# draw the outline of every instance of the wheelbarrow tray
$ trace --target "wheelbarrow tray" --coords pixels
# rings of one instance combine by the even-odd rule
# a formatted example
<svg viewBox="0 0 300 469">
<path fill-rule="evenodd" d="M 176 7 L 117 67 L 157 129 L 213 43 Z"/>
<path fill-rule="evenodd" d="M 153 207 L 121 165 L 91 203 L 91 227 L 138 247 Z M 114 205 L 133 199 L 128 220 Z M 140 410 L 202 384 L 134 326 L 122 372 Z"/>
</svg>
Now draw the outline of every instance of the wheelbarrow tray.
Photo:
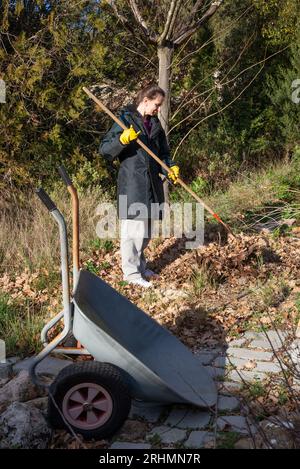
<svg viewBox="0 0 300 469">
<path fill-rule="evenodd" d="M 105 282 L 95 275 L 87 271 L 81 270 L 73 300 L 74 307 L 73 324 L 73 333 L 76 339 L 80 341 L 93 357 L 98 361 L 111 363 L 123 370 L 126 374 L 132 395 L 135 399 L 166 403 L 186 403 L 205 408 L 215 405 L 217 398 L 216 386 L 212 378 L 199 361 L 178 339 L 139 308 Z"/>
</svg>

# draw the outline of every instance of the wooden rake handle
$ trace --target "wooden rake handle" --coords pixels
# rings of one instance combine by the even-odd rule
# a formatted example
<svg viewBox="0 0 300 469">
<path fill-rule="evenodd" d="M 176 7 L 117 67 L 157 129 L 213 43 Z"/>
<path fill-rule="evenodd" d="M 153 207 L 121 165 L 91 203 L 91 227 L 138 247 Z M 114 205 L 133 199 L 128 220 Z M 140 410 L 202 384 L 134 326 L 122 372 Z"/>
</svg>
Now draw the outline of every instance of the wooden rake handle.
<svg viewBox="0 0 300 469">
<path fill-rule="evenodd" d="M 196 200 L 220 223 L 222 224 L 229 233 L 233 235 L 232 231 L 226 223 L 222 221 L 218 214 L 213 211 L 205 202 L 182 181 L 181 178 L 177 178 L 176 184 L 178 183 Z M 85 87 L 83 87 L 83 91 L 106 113 L 124 130 L 128 129 L 127 128 L 122 121 L 109 110 L 98 98 Z M 136 142 L 153 158 L 169 173 L 172 170 L 156 155 L 138 138 L 137 138 Z"/>
</svg>

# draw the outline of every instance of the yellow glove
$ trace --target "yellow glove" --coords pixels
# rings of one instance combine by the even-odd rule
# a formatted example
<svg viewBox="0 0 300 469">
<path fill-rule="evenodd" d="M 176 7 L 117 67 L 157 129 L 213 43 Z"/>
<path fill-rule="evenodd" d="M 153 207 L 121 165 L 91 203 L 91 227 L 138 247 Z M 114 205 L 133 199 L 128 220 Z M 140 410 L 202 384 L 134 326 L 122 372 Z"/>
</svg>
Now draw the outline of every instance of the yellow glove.
<svg viewBox="0 0 300 469">
<path fill-rule="evenodd" d="M 137 132 L 135 132 L 135 131 L 132 125 L 131 125 L 129 129 L 124 130 L 122 134 L 120 136 L 120 140 L 122 144 L 126 145 L 130 143 L 132 141 L 137 139 L 141 131 Z"/>
<path fill-rule="evenodd" d="M 175 165 L 170 168 L 171 170 L 172 171 L 168 173 L 169 180 L 170 178 L 174 184 L 176 184 L 179 177 L 179 171 L 180 171 L 178 166 L 176 165 Z"/>
</svg>

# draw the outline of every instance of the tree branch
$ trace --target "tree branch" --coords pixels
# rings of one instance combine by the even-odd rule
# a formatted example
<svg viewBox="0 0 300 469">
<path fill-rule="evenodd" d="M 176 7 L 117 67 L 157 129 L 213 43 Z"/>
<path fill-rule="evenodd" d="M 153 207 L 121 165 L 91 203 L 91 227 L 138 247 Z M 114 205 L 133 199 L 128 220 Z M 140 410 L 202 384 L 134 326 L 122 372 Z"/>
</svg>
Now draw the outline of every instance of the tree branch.
<svg viewBox="0 0 300 469">
<path fill-rule="evenodd" d="M 179 143 L 176 148 L 173 156 L 172 159 L 174 159 L 177 153 L 179 148 L 193 130 L 203 122 L 213 116 L 221 113 L 222 112 L 237 100 L 255 80 L 259 74 L 260 74 L 264 67 L 264 65 L 262 65 L 258 72 L 255 75 L 239 94 L 222 108 L 206 116 L 195 124 L 192 128 L 189 129 L 189 130 Z"/>
<path fill-rule="evenodd" d="M 107 2 L 112 8 L 115 14 L 115 15 L 120 21 L 126 29 L 128 29 L 134 36 L 135 34 L 135 33 L 129 22 L 126 17 L 123 16 L 119 11 L 114 0 L 108 0 L 108 2 Z"/>
<path fill-rule="evenodd" d="M 189 17 L 189 20 L 192 20 L 197 13 L 199 9 L 203 4 L 204 0 L 197 0 L 193 8 L 192 7 L 191 13 Z"/>
<path fill-rule="evenodd" d="M 133 28 L 131 24 L 124 15 L 121 14 L 118 9 L 114 0 L 107 0 L 107 2 L 111 8 L 112 8 L 117 19 L 121 22 L 125 29 L 127 29 L 133 36 L 141 41 L 147 48 L 149 47 L 149 43 L 146 42 L 148 41 L 143 40 L 143 36 L 137 34 L 135 29 Z M 147 39 L 150 40 L 151 42 L 151 37 Z M 152 41 L 152 42 L 156 43 L 156 41 Z"/>
<path fill-rule="evenodd" d="M 135 0 L 129 0 L 129 3 L 134 16 L 137 22 L 140 26 L 147 38 L 152 42 L 156 43 L 157 41 L 157 36 L 153 33 L 151 33 L 147 25 L 140 12 L 137 4 Z"/>
<path fill-rule="evenodd" d="M 235 80 L 235 78 L 225 81 L 231 72 L 235 67 L 241 59 L 246 50 L 250 47 L 253 43 L 252 39 L 255 33 L 253 33 L 251 37 L 247 40 L 245 45 L 239 54 L 237 59 L 229 69 L 221 80 L 220 85 L 224 86 Z M 178 108 L 172 117 L 171 120 L 174 118 L 179 110 L 187 105 L 191 101 L 193 101 L 198 98 L 206 94 L 211 93 L 207 96 L 209 97 L 215 89 L 215 85 L 204 92 L 200 93 L 196 96 L 195 96 Z M 201 103 L 199 107 L 179 122 L 174 125 L 169 131 L 170 132 L 174 130 L 178 126 L 191 117 L 199 110 L 203 103 Z M 218 67 L 219 71 L 230 59 L 229 57 L 222 65 Z M 204 80 L 206 79 L 208 77 L 205 77 Z M 200 85 L 203 80 L 201 80 Z M 207 98 L 205 98 L 205 102 Z"/>
<path fill-rule="evenodd" d="M 174 44 L 176 45 L 180 44 L 186 39 L 197 31 L 201 25 L 205 23 L 218 9 L 220 7 L 224 0 L 213 1 L 209 8 L 203 16 L 196 22 L 194 26 L 190 27 L 186 27 L 185 29 L 181 31 L 176 39 L 174 39 Z"/>
<path fill-rule="evenodd" d="M 228 31 L 232 25 L 238 24 L 236 23 L 246 14 L 253 8 L 253 5 L 251 5 L 245 9 L 239 16 L 228 24 L 220 33 L 216 33 L 211 36 L 209 40 L 204 43 L 198 48 L 189 53 L 184 57 L 178 61 L 174 60 L 171 65 L 173 66 L 174 65 L 179 66 L 183 61 L 192 56 L 192 55 L 197 53 L 205 47 L 224 35 L 226 31 Z M 176 59 L 177 58 L 185 47 L 185 45 L 184 45 L 177 55 Z"/>
<path fill-rule="evenodd" d="M 181 8 L 182 0 L 177 0 L 176 5 L 176 7 L 174 13 L 172 17 L 171 22 L 167 35 L 166 39 L 169 40 L 173 39 L 171 37 L 174 27 L 175 22 L 177 18 L 180 8 Z"/>
<path fill-rule="evenodd" d="M 167 17 L 164 30 L 160 37 L 159 36 L 158 43 L 159 45 L 163 43 L 166 39 L 168 33 L 176 5 L 176 0 L 172 0 L 169 11 Z"/>
<path fill-rule="evenodd" d="M 197 12 L 199 7 L 200 7 L 204 0 L 198 0 L 192 9 L 190 13 L 187 17 L 188 18 L 182 18 L 182 19 L 178 26 L 178 31 L 180 32 L 184 29 L 189 25 L 191 25 L 194 21 L 194 16 L 195 16 Z M 185 4 L 185 8 L 187 5 L 188 4 Z"/>
<path fill-rule="evenodd" d="M 144 55 L 141 53 L 122 44 L 119 45 L 132 53 L 142 57 L 145 60 L 155 68 L 156 68 L 156 64 L 150 59 L 149 59 Z"/>
</svg>

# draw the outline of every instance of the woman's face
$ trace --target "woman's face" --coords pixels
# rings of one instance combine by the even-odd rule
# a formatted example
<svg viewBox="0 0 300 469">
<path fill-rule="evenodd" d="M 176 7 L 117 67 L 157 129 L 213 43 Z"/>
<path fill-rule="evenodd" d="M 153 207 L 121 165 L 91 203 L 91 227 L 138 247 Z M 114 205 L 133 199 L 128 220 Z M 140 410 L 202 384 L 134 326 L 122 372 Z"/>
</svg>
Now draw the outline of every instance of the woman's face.
<svg viewBox="0 0 300 469">
<path fill-rule="evenodd" d="M 164 100 L 164 98 L 162 95 L 158 94 L 157 95 L 154 99 L 150 99 L 146 97 L 143 100 L 144 107 L 145 111 L 145 114 L 148 115 L 152 116 L 157 114 L 159 111 L 162 104 Z"/>
</svg>

